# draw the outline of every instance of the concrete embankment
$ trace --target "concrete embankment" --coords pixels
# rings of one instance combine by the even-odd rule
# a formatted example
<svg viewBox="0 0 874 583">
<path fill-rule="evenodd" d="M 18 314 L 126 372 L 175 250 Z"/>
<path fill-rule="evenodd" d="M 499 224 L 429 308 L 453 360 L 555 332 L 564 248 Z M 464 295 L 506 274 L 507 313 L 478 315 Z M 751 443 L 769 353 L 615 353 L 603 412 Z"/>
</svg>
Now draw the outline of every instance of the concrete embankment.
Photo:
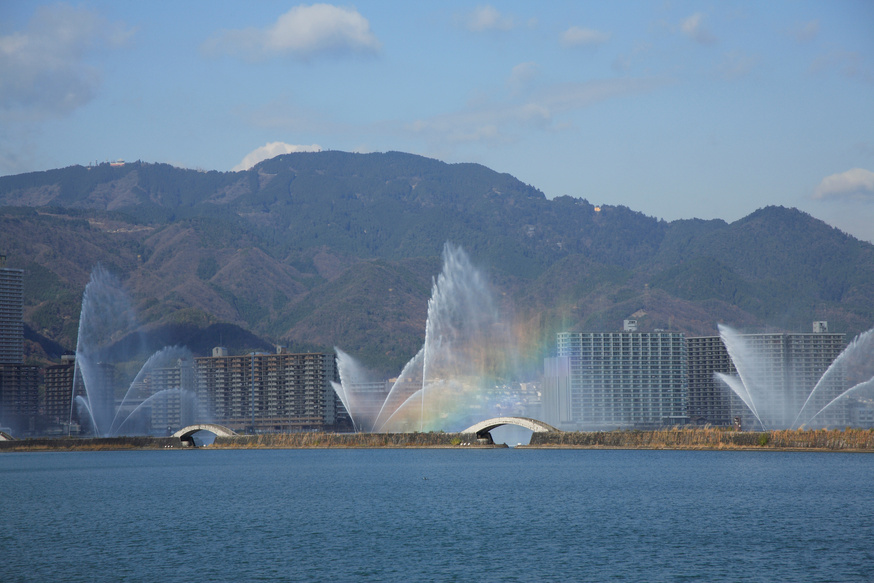
<svg viewBox="0 0 874 583">
<path fill-rule="evenodd" d="M 473 434 L 443 433 L 352 434 L 317 433 L 292 433 L 284 434 L 241 435 L 230 437 L 217 437 L 209 449 L 272 449 L 338 448 L 502 448 L 507 446 L 485 443 Z M 142 437 L 93 438 L 42 438 L 0 441 L 0 452 L 25 451 L 96 451 L 174 449 L 190 448 L 189 444 L 175 437 Z"/>
<path fill-rule="evenodd" d="M 529 448 L 555 448 L 572 449 L 576 448 L 659 449 L 726 450 L 790 450 L 813 451 L 851 451 L 874 452 L 874 430 L 864 429 L 829 430 L 778 430 L 766 432 L 743 432 L 719 429 L 672 429 L 652 431 L 565 432 L 547 433 L 533 433 Z"/>
<path fill-rule="evenodd" d="M 0 441 L 0 452 L 25 451 L 93 451 L 116 450 L 167 449 L 180 449 L 186 446 L 179 438 L 169 437 L 153 437 L 143 436 L 141 437 L 86 438 L 38 438 L 4 441 Z"/>
<path fill-rule="evenodd" d="M 466 447 L 483 448 L 506 447 L 506 445 L 496 445 L 484 443 L 478 440 L 475 434 L 443 433 L 399 433 L 383 434 L 369 433 L 347 434 L 323 433 L 291 433 L 283 434 L 244 435 L 229 437 L 217 437 L 211 447 L 227 449 L 238 448 L 462 448 Z"/>
<path fill-rule="evenodd" d="M 725 429 L 669 429 L 653 431 L 555 432 L 532 433 L 530 445 L 519 447 L 535 449 L 672 449 L 699 450 L 823 451 L 874 452 L 874 430 L 849 429 L 843 430 L 781 430 L 766 432 L 741 432 Z M 242 435 L 217 438 L 210 448 L 221 449 L 390 448 L 503 448 L 507 445 L 491 445 L 473 434 L 443 433 L 350 434 L 320 433 L 292 433 L 284 434 Z M 40 438 L 0 442 L 0 452 L 21 451 L 85 451 L 155 449 L 181 449 L 187 447 L 186 443 L 175 437 L 118 437 L 114 438 Z"/>
</svg>

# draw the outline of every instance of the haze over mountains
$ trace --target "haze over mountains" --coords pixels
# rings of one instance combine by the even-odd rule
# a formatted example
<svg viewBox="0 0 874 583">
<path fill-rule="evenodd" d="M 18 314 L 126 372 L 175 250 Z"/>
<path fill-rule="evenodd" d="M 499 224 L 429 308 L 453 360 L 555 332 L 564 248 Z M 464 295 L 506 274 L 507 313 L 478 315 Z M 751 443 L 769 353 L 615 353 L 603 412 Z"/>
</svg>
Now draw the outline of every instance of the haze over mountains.
<svg viewBox="0 0 874 583">
<path fill-rule="evenodd" d="M 641 330 L 670 329 L 693 335 L 714 334 L 719 321 L 750 331 L 766 329 L 808 331 L 812 320 L 829 320 L 830 331 L 847 332 L 847 340 L 874 325 L 874 246 L 853 238 L 798 210 L 769 206 L 731 224 L 718 220 L 662 221 L 599 199 L 598 194 L 549 200 L 536 188 L 477 164 L 449 164 L 405 153 L 357 154 L 327 151 L 281 155 L 242 172 L 203 172 L 141 162 L 60 169 L 0 178 L 0 253 L 8 256 L 7 266 L 25 268 L 26 320 L 31 358 L 45 358 L 74 347 L 81 294 L 93 267 L 100 262 L 125 282 L 153 344 L 183 343 L 201 354 L 220 342 L 238 351 L 282 343 L 296 350 L 328 350 L 336 345 L 387 374 L 394 374 L 421 346 L 432 277 L 440 271 L 440 254 L 446 240 L 462 247 L 487 274 L 533 364 L 551 347 L 556 330 L 616 330 L 624 318 L 637 317 Z"/>
</svg>

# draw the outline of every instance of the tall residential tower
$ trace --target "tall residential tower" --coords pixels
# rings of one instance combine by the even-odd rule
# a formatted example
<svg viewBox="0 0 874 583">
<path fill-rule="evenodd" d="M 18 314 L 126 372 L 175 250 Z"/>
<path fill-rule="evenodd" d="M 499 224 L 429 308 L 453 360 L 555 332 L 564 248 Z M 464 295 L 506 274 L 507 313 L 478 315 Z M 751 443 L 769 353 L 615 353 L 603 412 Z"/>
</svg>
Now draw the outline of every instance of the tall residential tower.
<svg viewBox="0 0 874 583">
<path fill-rule="evenodd" d="M 23 281 L 24 270 L 5 267 L 5 256 L 0 255 L 0 364 L 22 364 L 23 358 Z"/>
</svg>

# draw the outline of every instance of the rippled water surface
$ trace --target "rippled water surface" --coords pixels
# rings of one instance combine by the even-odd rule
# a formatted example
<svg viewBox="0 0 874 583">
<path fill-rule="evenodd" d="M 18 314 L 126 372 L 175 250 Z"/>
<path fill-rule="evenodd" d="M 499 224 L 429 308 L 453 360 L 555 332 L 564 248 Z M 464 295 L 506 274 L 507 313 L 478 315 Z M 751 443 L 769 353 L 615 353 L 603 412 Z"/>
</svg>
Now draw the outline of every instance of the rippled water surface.
<svg viewBox="0 0 874 583">
<path fill-rule="evenodd" d="M 70 453 L 3 453 L 0 458 L 0 581 L 830 581 L 874 580 L 874 455 L 825 453 L 532 450 L 309 450 L 225 451 L 207 450 Z"/>
</svg>

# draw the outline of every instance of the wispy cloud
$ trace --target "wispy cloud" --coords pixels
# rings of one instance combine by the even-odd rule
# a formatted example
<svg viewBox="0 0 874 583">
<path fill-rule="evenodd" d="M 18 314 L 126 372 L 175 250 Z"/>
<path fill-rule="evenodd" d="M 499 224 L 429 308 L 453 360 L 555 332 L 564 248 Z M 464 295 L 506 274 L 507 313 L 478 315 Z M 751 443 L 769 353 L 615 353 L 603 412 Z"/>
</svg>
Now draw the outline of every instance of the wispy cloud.
<svg viewBox="0 0 874 583">
<path fill-rule="evenodd" d="M 540 69 L 536 63 L 532 62 L 523 62 L 513 68 L 507 81 L 507 85 L 513 93 L 517 93 L 521 91 L 525 88 L 535 79 L 540 75 Z"/>
<path fill-rule="evenodd" d="M 808 22 L 796 25 L 791 31 L 791 34 L 798 43 L 808 43 L 814 40 L 818 36 L 820 27 L 819 20 L 813 20 Z"/>
<path fill-rule="evenodd" d="M 714 44 L 716 39 L 705 26 L 705 16 L 700 12 L 692 15 L 682 21 L 680 25 L 680 30 L 689 38 L 699 44 L 706 45 Z"/>
<path fill-rule="evenodd" d="M 833 72 L 837 72 L 849 78 L 858 78 L 864 81 L 870 82 L 874 81 L 874 73 L 869 65 L 861 53 L 854 51 L 835 50 L 816 58 L 811 64 L 810 71 L 815 74 Z"/>
<path fill-rule="evenodd" d="M 862 199 L 874 201 L 874 172 L 860 168 L 855 168 L 845 172 L 831 175 L 823 179 L 814 192 L 813 198 L 818 199 Z"/>
<path fill-rule="evenodd" d="M 502 14 L 491 5 L 478 6 L 478 7 L 471 11 L 462 15 L 458 18 L 458 22 L 465 28 L 473 32 L 479 32 L 497 30 L 509 30 L 515 27 L 515 22 L 513 18 Z"/>
<path fill-rule="evenodd" d="M 25 29 L 0 37 L 0 109 L 14 111 L 18 117 L 37 118 L 62 116 L 89 102 L 95 95 L 101 83 L 101 72 L 99 68 L 86 63 L 86 59 L 97 52 L 122 46 L 132 37 L 133 31 L 122 24 L 109 22 L 97 12 L 64 4 L 39 7 Z"/>
<path fill-rule="evenodd" d="M 591 47 L 603 44 L 610 40 L 611 34 L 592 29 L 576 26 L 572 26 L 560 35 L 560 45 L 565 48 L 569 48 L 583 46 Z"/>
<path fill-rule="evenodd" d="M 349 125 L 332 120 L 330 115 L 324 111 L 312 108 L 305 107 L 297 103 L 292 95 L 282 95 L 273 100 L 255 107 L 240 107 L 234 112 L 248 123 L 256 127 L 274 130 L 280 130 L 285 133 L 304 134 L 340 135 L 351 130 Z"/>
<path fill-rule="evenodd" d="M 569 126 L 559 118 L 565 114 L 588 107 L 602 101 L 651 91 L 664 84 L 665 80 L 649 79 L 612 79 L 606 80 L 554 85 L 507 102 L 490 100 L 461 111 L 416 120 L 405 125 L 405 130 L 429 141 L 448 145 L 475 142 L 505 142 L 514 140 L 517 133 L 526 128 L 555 131 Z"/>
<path fill-rule="evenodd" d="M 724 54 L 722 60 L 717 68 L 718 75 L 726 80 L 732 80 L 747 76 L 756 66 L 759 62 L 759 57 L 747 54 L 742 51 L 732 51 Z"/>
<path fill-rule="evenodd" d="M 248 170 L 261 161 L 275 157 L 284 154 L 299 152 L 318 152 L 322 149 L 318 144 L 306 145 L 294 145 L 283 142 L 271 142 L 254 150 L 246 155 L 240 163 L 232 168 L 232 171 L 237 171 Z"/>
<path fill-rule="evenodd" d="M 381 49 L 381 43 L 371 31 L 369 21 L 353 8 L 343 8 L 327 4 L 315 4 L 310 6 L 300 5 L 281 15 L 273 25 L 262 29 L 252 27 L 243 29 L 221 31 L 204 43 L 201 49 L 210 56 L 223 54 L 239 56 L 252 60 L 258 60 L 279 56 L 288 56 L 300 59 L 308 59 L 323 55 L 375 54 Z"/>
<path fill-rule="evenodd" d="M 638 61 L 641 56 L 646 54 L 652 49 L 652 45 L 648 43 L 639 43 L 628 53 L 617 55 L 612 64 L 613 68 L 618 71 L 629 71 L 637 60 Z"/>
</svg>

